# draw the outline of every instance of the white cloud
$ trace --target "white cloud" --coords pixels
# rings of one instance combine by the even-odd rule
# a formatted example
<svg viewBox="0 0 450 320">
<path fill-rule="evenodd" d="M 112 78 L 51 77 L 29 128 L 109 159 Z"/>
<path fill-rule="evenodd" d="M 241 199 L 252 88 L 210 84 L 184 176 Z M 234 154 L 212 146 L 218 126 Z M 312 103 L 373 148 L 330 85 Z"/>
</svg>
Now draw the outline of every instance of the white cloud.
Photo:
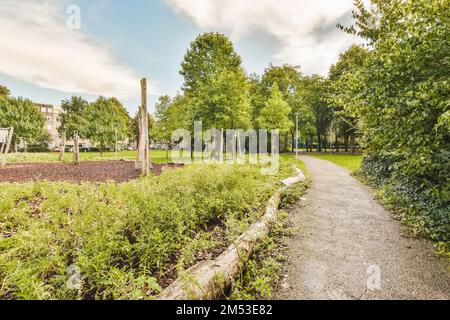
<svg viewBox="0 0 450 320">
<path fill-rule="evenodd" d="M 238 41 L 244 36 L 248 36 L 255 32 L 262 31 L 276 38 L 279 42 L 280 50 L 273 58 L 275 63 L 290 63 L 302 66 L 304 72 L 326 74 L 330 65 L 337 61 L 339 53 L 343 51 L 357 40 L 335 28 L 336 23 L 345 17 L 353 7 L 353 0 L 231 0 L 166 0 L 169 6 L 178 12 L 187 16 L 198 26 L 206 30 L 218 30 L 230 33 L 233 40 Z"/>
<path fill-rule="evenodd" d="M 66 21 L 69 15 L 65 15 L 66 8 L 61 6 L 61 1 L 55 0 L 36 1 L 32 0 L 2 0 L 0 8 L 0 29 L 2 33 L 0 40 L 0 73 L 46 88 L 54 89 L 65 92 L 74 92 L 88 94 L 111 96 L 122 98 L 139 97 L 139 77 L 129 68 L 117 62 L 105 47 L 93 41 L 81 31 L 68 29 Z M 150 92 L 154 94 L 159 92 L 152 83 Z"/>
</svg>

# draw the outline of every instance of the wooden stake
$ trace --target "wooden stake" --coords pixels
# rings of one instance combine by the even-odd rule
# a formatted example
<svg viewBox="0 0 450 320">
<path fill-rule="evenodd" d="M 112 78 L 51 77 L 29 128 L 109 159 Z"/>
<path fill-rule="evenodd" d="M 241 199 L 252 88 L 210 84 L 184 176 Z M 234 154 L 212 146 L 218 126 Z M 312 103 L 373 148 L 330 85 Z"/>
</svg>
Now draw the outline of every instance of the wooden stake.
<svg viewBox="0 0 450 320">
<path fill-rule="evenodd" d="M 78 133 L 76 133 L 74 139 L 74 160 L 73 158 L 75 166 L 80 164 L 79 155 L 79 137 Z"/>
<path fill-rule="evenodd" d="M 149 159 L 149 135 L 148 122 L 147 99 L 147 79 L 141 79 L 141 95 L 140 122 L 139 153 L 139 160 L 142 166 L 141 171 L 142 169 L 142 175 L 144 176 L 148 175 L 148 171 L 150 166 Z"/>
<path fill-rule="evenodd" d="M 64 161 L 65 155 L 66 139 L 66 134 L 64 133 L 61 139 L 60 144 L 60 150 L 59 161 Z"/>
</svg>

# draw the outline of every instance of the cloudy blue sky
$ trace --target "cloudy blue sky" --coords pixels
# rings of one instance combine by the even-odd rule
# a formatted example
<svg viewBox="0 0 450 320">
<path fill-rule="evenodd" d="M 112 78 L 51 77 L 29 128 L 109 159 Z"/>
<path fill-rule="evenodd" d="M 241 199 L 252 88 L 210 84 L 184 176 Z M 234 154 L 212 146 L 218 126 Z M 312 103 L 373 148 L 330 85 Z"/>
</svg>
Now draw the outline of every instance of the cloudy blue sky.
<svg viewBox="0 0 450 320">
<path fill-rule="evenodd" d="M 146 76 L 150 82 L 150 100 L 153 104 L 160 94 L 175 95 L 183 82 L 179 74 L 180 64 L 190 43 L 199 33 L 207 31 L 219 31 L 228 35 L 233 41 L 238 52 L 242 56 L 244 67 L 248 73 L 262 73 L 269 63 L 277 65 L 288 63 L 300 65 L 305 74 L 317 73 L 325 75 L 330 65 L 336 61 L 340 53 L 357 41 L 335 28 L 337 22 L 349 23 L 353 0 L 98 0 L 2 0 L 0 11 L 0 29 L 2 33 L 0 44 L 0 83 L 10 88 L 12 95 L 28 97 L 36 102 L 58 104 L 62 99 L 78 94 L 93 102 L 99 95 L 116 96 L 122 100 L 130 112 L 134 113 L 139 103 L 139 79 Z M 81 29 L 69 28 L 67 22 L 74 27 L 74 8 L 80 8 Z"/>
</svg>

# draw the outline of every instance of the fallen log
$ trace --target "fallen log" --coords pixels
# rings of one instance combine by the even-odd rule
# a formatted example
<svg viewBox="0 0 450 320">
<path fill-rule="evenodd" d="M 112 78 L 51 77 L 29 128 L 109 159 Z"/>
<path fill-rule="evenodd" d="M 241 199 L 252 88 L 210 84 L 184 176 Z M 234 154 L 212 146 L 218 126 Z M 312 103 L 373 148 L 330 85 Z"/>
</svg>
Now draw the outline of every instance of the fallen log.
<svg viewBox="0 0 450 320">
<path fill-rule="evenodd" d="M 277 219 L 277 212 L 280 204 L 283 191 L 290 186 L 306 180 L 304 174 L 300 169 L 296 169 L 298 175 L 282 181 L 283 186 L 278 189 L 268 202 L 264 215 L 261 220 L 251 225 L 249 229 L 244 233 L 219 256 L 214 260 L 210 260 L 204 261 L 190 268 L 159 295 L 155 298 L 158 300 L 210 300 L 215 299 L 223 295 L 232 284 L 236 276 L 243 267 L 245 263 L 252 254 L 257 243 L 269 234 L 270 229 Z"/>
</svg>

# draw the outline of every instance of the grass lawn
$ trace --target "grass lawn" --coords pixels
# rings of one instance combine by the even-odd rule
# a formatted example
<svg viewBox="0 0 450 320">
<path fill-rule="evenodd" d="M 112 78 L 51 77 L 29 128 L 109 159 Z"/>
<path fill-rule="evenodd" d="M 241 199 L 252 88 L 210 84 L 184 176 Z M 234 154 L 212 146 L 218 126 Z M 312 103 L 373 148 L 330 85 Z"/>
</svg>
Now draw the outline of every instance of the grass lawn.
<svg viewBox="0 0 450 320">
<path fill-rule="evenodd" d="M 327 154 L 319 155 L 313 154 L 311 156 L 332 162 L 353 172 L 359 169 L 360 169 L 362 162 L 362 155 L 343 155 L 331 154 L 333 155 Z"/>
<path fill-rule="evenodd" d="M 301 164 L 292 157 L 282 155 L 281 160 L 281 170 L 276 176 L 263 176 L 258 165 L 190 165 L 183 169 L 166 170 L 161 176 L 150 176 L 121 184 L 109 183 L 92 183 L 74 184 L 66 182 L 53 183 L 40 181 L 21 184 L 0 183 L 0 299 L 147 299 L 158 293 L 182 272 L 199 261 L 213 258 L 231 243 L 255 221 L 260 217 L 269 198 L 279 186 L 279 181 L 294 174 L 293 166 Z M 41 154 L 41 161 L 57 160 L 57 154 Z M 27 161 L 39 160 L 34 157 Z"/>
</svg>

